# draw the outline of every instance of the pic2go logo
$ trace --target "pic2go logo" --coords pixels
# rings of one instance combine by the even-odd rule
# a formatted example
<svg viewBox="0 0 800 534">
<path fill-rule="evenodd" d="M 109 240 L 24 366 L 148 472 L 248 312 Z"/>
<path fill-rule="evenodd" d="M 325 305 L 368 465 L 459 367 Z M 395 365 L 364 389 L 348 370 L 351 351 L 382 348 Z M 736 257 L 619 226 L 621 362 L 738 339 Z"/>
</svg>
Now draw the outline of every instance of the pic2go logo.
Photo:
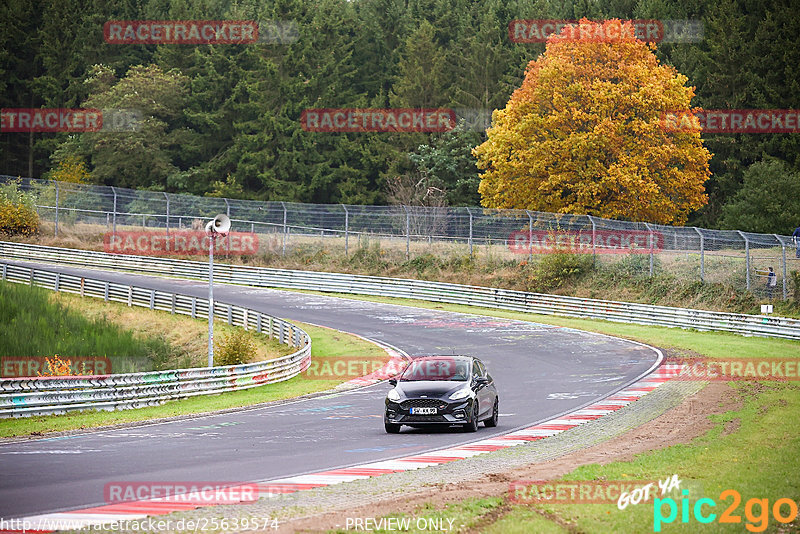
<svg viewBox="0 0 800 534">
<path fill-rule="evenodd" d="M 690 509 L 696 521 L 704 524 L 713 523 L 718 516 L 708 508 L 714 508 L 718 505 L 713 499 L 707 498 L 698 499 L 693 506 L 689 504 L 688 489 L 682 491 L 683 496 L 680 500 L 681 523 L 690 523 Z M 768 499 L 750 498 L 745 505 L 746 529 L 751 532 L 763 532 L 768 527 L 770 510 Z M 674 498 L 655 498 L 653 516 L 654 532 L 661 532 L 663 524 L 673 523 L 677 519 L 678 511 L 678 505 Z M 778 522 L 785 524 L 792 522 L 798 516 L 798 507 L 796 502 L 788 498 L 782 498 L 775 501 L 771 509 L 772 515 Z M 736 510 L 741 502 L 741 494 L 736 490 L 729 489 L 720 493 L 719 500 L 724 501 L 729 497 L 733 499 L 728 507 L 719 517 L 718 523 L 725 523 L 738 524 L 742 522 L 741 516 L 735 514 Z M 665 505 L 668 509 L 668 514 L 664 517 Z M 788 514 L 782 514 L 788 507 Z M 758 513 L 753 509 L 758 507 Z"/>
</svg>

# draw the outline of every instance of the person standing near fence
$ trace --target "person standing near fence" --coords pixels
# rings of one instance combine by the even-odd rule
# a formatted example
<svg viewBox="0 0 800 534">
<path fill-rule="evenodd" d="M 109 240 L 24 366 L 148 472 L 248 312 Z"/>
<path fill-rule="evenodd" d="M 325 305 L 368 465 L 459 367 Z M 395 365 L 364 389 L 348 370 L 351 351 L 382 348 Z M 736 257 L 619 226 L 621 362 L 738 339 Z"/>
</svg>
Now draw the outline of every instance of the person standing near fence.
<svg viewBox="0 0 800 534">
<path fill-rule="evenodd" d="M 767 291 L 769 299 L 772 300 L 774 291 L 777 285 L 777 276 L 774 270 L 770 265 L 767 277 L 766 286 Z"/>
<path fill-rule="evenodd" d="M 792 238 L 796 247 L 796 257 L 800 259 L 800 226 L 798 226 L 794 231 L 792 235 Z"/>
</svg>

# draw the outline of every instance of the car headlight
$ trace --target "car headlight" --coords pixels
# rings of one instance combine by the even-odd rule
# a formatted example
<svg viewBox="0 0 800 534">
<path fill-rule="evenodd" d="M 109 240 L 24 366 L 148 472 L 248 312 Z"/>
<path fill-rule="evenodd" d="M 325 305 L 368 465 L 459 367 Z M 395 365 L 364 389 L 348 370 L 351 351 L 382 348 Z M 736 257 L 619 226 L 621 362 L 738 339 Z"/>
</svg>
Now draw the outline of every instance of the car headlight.
<svg viewBox="0 0 800 534">
<path fill-rule="evenodd" d="M 468 388 L 463 388 L 459 390 L 450 395 L 449 399 L 452 400 L 457 400 L 466 398 L 470 396 L 471 392 L 472 391 Z"/>
<path fill-rule="evenodd" d="M 400 396 L 398 392 L 394 389 L 392 389 L 387 395 L 388 400 L 395 402 L 399 402 L 400 400 Z"/>
</svg>

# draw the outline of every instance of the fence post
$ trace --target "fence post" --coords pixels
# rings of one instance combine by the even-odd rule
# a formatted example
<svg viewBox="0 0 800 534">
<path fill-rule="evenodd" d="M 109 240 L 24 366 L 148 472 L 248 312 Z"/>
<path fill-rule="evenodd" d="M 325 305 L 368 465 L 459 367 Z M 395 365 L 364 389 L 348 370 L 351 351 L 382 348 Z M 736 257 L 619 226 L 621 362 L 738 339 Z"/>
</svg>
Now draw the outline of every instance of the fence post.
<svg viewBox="0 0 800 534">
<path fill-rule="evenodd" d="M 345 205 L 341 203 L 341 205 L 345 212 L 345 253 L 347 257 L 349 250 L 349 211 Z"/>
<path fill-rule="evenodd" d="M 700 229 L 693 227 L 695 231 L 696 231 L 700 238 L 700 277 L 701 283 L 704 283 L 704 237 Z M 687 248 L 688 251 L 688 245 Z"/>
<path fill-rule="evenodd" d="M 592 226 L 592 247 L 593 263 L 593 267 L 597 266 L 596 265 L 596 224 L 593 216 L 587 215 L 589 219 Z"/>
<path fill-rule="evenodd" d="M 787 300 L 788 296 L 787 281 L 786 282 L 787 272 L 786 250 L 786 246 L 780 236 L 776 234 L 773 234 L 781 245 L 782 251 L 782 259 L 781 263 L 782 271 L 782 293 L 783 297 L 782 300 Z"/>
<path fill-rule="evenodd" d="M 649 223 L 645 223 L 645 225 L 648 230 L 648 243 L 650 251 L 649 252 L 649 277 L 653 277 L 654 266 L 653 247 L 653 234 L 652 229 Z"/>
<path fill-rule="evenodd" d="M 112 232 L 115 237 L 116 235 L 116 230 L 117 208 L 117 195 L 115 187 L 112 186 L 113 200 L 113 217 L 112 215 L 113 225 Z"/>
<path fill-rule="evenodd" d="M 409 260 L 410 258 L 410 213 L 407 206 L 403 205 L 403 209 L 405 210 L 406 216 L 406 259 Z"/>
<path fill-rule="evenodd" d="M 165 220 L 166 228 L 166 233 L 168 237 L 170 228 L 169 224 L 170 216 L 170 202 L 169 197 L 165 191 L 164 194 L 166 201 L 166 222 Z"/>
<path fill-rule="evenodd" d="M 529 262 L 532 261 L 532 244 L 533 224 L 533 220 L 532 216 L 528 210 L 525 211 L 529 219 L 529 230 L 528 234 L 529 250 Z"/>
<path fill-rule="evenodd" d="M 55 181 L 55 231 L 53 235 L 58 236 L 59 215 L 59 188 L 58 181 Z"/>
<path fill-rule="evenodd" d="M 285 258 L 286 253 L 286 249 L 287 227 L 287 210 L 285 204 L 282 200 L 281 203 L 283 210 L 283 226 L 282 249 L 282 254 Z"/>
<path fill-rule="evenodd" d="M 737 232 L 745 241 L 746 265 L 746 289 L 749 291 L 751 288 L 750 263 L 749 239 L 745 235 L 742 231 L 737 230 Z"/>
<path fill-rule="evenodd" d="M 231 249 L 230 244 L 231 238 L 230 236 L 231 232 L 228 232 L 226 237 L 227 241 L 227 245 L 228 253 L 229 255 L 231 253 Z M 226 214 L 230 220 L 230 206 L 227 198 L 222 198 L 225 202 L 226 206 Z"/>
<path fill-rule="evenodd" d="M 473 254 L 473 215 L 470 208 L 468 206 L 467 209 L 469 216 L 469 236 L 468 240 L 469 246 L 469 253 L 472 258 Z"/>
</svg>

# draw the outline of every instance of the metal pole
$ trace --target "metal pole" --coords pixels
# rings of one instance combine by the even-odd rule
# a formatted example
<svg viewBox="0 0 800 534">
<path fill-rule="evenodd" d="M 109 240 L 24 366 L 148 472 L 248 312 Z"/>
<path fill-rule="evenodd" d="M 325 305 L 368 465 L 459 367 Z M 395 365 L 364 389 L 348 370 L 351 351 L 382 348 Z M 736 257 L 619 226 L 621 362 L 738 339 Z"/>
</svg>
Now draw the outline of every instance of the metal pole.
<svg viewBox="0 0 800 534">
<path fill-rule="evenodd" d="M 469 252 L 470 256 L 473 256 L 473 215 L 469 206 L 465 209 L 467 209 L 469 216 L 469 237 L 468 241 L 469 245 Z"/>
<path fill-rule="evenodd" d="M 782 239 L 777 234 L 773 234 L 781 245 L 782 251 L 782 259 L 781 263 L 782 271 L 782 290 L 783 300 L 787 300 L 788 296 L 787 279 L 787 270 L 786 251 L 786 247 Z"/>
<path fill-rule="evenodd" d="M 701 231 L 697 227 L 693 227 L 698 234 L 700 238 L 700 277 L 701 283 L 704 282 L 704 237 Z M 688 245 L 687 248 L 688 251 Z"/>
<path fill-rule="evenodd" d="M 347 257 L 349 250 L 349 211 L 345 205 L 341 204 L 345 212 L 345 253 Z"/>
<path fill-rule="evenodd" d="M 113 222 L 113 227 L 112 232 L 115 237 L 116 235 L 116 229 L 117 207 L 117 194 L 115 189 L 112 185 L 111 190 L 112 188 L 113 198 L 113 214 L 112 218 Z"/>
<path fill-rule="evenodd" d="M 212 233 L 209 237 L 209 288 L 208 311 L 208 367 L 213 367 L 214 356 L 213 349 L 213 321 L 214 311 L 213 288 L 213 256 L 215 241 L 215 235 Z"/>
<path fill-rule="evenodd" d="M 286 254 L 286 248 L 287 226 L 287 211 L 284 201 L 280 201 L 283 208 L 283 227 L 282 250 L 282 255 L 285 256 Z"/>
<path fill-rule="evenodd" d="M 743 232 L 737 230 L 737 232 L 745 241 L 746 265 L 746 289 L 749 291 L 751 288 L 750 263 L 749 241 L 747 237 L 745 236 Z"/>
<path fill-rule="evenodd" d="M 166 192 L 164 192 L 164 194 L 166 201 L 166 222 L 165 220 L 166 228 L 166 233 L 168 237 L 170 228 L 169 224 L 170 216 L 170 201 L 168 196 Z"/>
<path fill-rule="evenodd" d="M 57 181 L 55 181 L 55 236 L 58 236 L 59 212 L 59 186 Z"/>
<path fill-rule="evenodd" d="M 592 244 L 593 264 L 593 268 L 596 264 L 596 224 L 594 219 L 592 216 L 588 215 L 590 221 L 592 226 Z"/>
<path fill-rule="evenodd" d="M 533 219 L 529 211 L 525 210 L 526 213 L 529 219 L 529 230 L 528 234 L 529 250 L 529 262 L 532 261 L 532 248 L 533 250 L 532 243 L 533 223 Z"/>
<path fill-rule="evenodd" d="M 653 276 L 654 267 L 653 248 L 653 234 L 652 229 L 649 223 L 644 223 L 649 232 L 648 237 L 648 242 L 650 250 L 649 253 L 649 277 Z"/>
<path fill-rule="evenodd" d="M 406 245 L 406 260 L 410 259 L 410 214 L 408 208 L 404 205 L 403 205 L 406 215 L 406 238 L 407 236 Z"/>
</svg>

